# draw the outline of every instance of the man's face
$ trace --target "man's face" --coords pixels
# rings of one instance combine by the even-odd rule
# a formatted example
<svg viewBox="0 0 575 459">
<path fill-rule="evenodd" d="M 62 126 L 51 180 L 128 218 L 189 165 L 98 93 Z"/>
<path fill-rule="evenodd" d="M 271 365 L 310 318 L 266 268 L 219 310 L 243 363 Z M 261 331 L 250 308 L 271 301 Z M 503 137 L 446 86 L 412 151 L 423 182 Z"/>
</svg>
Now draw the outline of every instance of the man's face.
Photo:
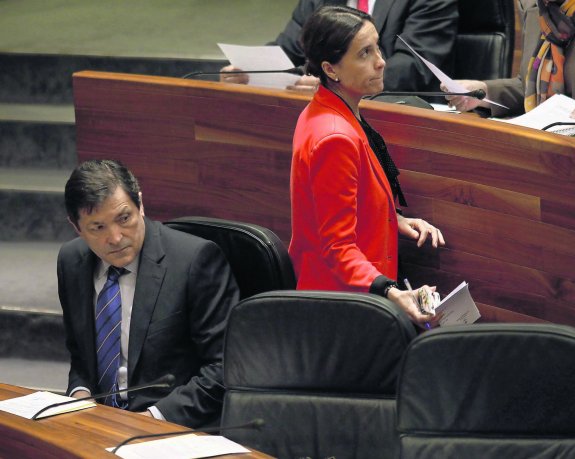
<svg viewBox="0 0 575 459">
<path fill-rule="evenodd" d="M 142 203 L 139 209 L 124 190 L 118 185 L 115 192 L 89 213 L 84 209 L 80 209 L 78 224 L 75 228 L 79 236 L 87 243 L 89 247 L 99 258 L 116 267 L 124 267 L 133 261 L 139 253 L 143 245 L 145 233 L 144 213 Z"/>
</svg>

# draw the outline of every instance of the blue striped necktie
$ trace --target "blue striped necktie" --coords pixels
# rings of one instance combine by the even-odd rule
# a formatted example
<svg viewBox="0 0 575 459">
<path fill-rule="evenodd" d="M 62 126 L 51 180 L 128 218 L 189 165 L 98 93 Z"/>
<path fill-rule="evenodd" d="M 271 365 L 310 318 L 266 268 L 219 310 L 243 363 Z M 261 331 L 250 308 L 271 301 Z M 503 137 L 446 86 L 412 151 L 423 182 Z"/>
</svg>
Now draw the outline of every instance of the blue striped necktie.
<svg viewBox="0 0 575 459">
<path fill-rule="evenodd" d="M 120 360 L 121 318 L 121 299 L 119 283 L 119 277 L 128 271 L 123 268 L 118 268 L 110 266 L 106 283 L 98 296 L 96 307 L 96 319 L 95 324 L 96 330 L 98 384 L 99 392 L 108 392 L 117 390 L 117 377 Z M 108 406 L 120 407 L 122 402 L 119 396 L 109 396 L 102 402 Z"/>
</svg>

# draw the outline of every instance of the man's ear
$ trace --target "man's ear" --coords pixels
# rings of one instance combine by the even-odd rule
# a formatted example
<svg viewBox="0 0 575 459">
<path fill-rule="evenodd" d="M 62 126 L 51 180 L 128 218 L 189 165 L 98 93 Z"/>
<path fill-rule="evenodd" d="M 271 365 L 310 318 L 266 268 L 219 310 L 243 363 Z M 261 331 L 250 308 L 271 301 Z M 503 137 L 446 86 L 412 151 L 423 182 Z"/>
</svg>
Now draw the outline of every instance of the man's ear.
<svg viewBox="0 0 575 459">
<path fill-rule="evenodd" d="M 139 212 L 140 210 L 140 214 L 143 218 L 145 216 L 144 207 L 142 197 L 142 192 L 139 192 L 140 207 Z"/>
<path fill-rule="evenodd" d="M 81 236 L 81 232 L 79 228 L 70 218 L 71 217 L 67 217 L 68 222 L 72 225 L 76 233 L 80 236 Z"/>
</svg>

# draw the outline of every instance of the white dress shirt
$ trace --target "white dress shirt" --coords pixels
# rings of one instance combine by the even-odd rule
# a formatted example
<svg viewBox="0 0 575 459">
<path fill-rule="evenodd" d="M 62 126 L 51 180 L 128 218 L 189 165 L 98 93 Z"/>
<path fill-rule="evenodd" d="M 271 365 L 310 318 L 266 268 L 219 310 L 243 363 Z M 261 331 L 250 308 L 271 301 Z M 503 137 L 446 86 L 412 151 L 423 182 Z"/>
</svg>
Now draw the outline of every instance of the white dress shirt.
<svg viewBox="0 0 575 459">
<path fill-rule="evenodd" d="M 123 275 L 119 278 L 119 283 L 122 306 L 121 331 L 121 342 L 120 365 L 118 373 L 118 389 L 124 389 L 128 387 L 127 375 L 128 361 L 129 338 L 131 315 L 136 284 L 139 262 L 139 254 L 131 263 L 124 267 L 128 272 Z M 98 296 L 106 283 L 108 270 L 111 265 L 100 259 L 94 272 L 94 310 L 96 310 L 96 305 Z M 156 407 L 149 407 L 148 409 L 155 418 L 160 419 L 165 419 Z M 71 395 L 79 390 L 84 390 L 89 392 L 87 388 L 81 387 L 76 387 L 69 393 Z M 128 397 L 127 393 L 123 392 L 120 396 L 122 400 L 126 401 Z"/>
</svg>

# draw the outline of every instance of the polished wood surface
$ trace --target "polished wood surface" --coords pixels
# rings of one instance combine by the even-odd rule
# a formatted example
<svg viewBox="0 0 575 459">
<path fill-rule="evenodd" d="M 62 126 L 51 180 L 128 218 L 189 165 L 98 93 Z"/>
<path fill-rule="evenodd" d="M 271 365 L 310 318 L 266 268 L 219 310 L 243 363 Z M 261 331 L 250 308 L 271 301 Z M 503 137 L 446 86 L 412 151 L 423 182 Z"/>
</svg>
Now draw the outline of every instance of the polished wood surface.
<svg viewBox="0 0 575 459">
<path fill-rule="evenodd" d="M 383 136 L 401 171 L 400 179 L 410 205 L 406 214 L 423 217 L 442 228 L 448 243 L 444 250 L 417 249 L 411 241 L 402 240 L 401 251 L 412 284 L 429 283 L 445 294 L 463 280 L 470 282 L 470 290 L 486 321 L 546 321 L 575 325 L 575 271 L 570 269 L 575 255 L 575 139 L 488 120 L 386 103 L 363 102 L 362 113 Z M 256 89 L 245 86 L 167 78 L 80 71 L 74 78 L 78 154 L 80 161 L 91 158 L 113 158 L 122 160 L 140 178 L 147 215 L 162 220 L 187 215 L 203 215 L 251 222 L 269 227 L 287 242 L 290 236 L 289 174 L 291 157 L 291 141 L 297 118 L 310 97 L 279 90 Z"/>
<path fill-rule="evenodd" d="M 53 458 L 57 459 L 80 458 L 118 457 L 104 449 L 115 446 L 127 438 L 138 435 L 190 430 L 178 425 L 157 420 L 137 414 L 99 405 L 93 408 L 34 421 L 0 411 L 0 458 Z M 28 389 L 4 384 L 0 384 L 0 401 L 34 392 Z M 247 454 L 217 456 L 223 458 L 242 458 L 265 459 L 271 457 L 257 451 Z"/>
</svg>

